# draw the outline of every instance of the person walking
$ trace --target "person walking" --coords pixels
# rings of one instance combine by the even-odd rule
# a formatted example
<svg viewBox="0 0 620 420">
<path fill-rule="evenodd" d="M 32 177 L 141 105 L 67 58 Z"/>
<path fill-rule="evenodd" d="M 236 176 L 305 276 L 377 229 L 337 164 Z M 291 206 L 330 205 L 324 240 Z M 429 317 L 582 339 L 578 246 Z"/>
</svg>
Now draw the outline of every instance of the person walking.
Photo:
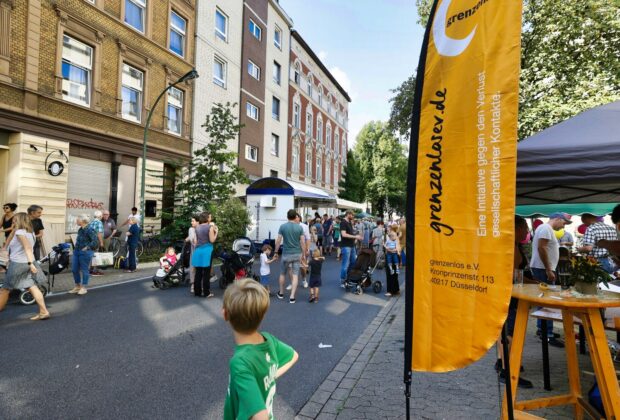
<svg viewBox="0 0 620 420">
<path fill-rule="evenodd" d="M 532 274 L 535 280 L 549 284 L 555 283 L 556 277 L 555 271 L 559 260 L 559 243 L 555 235 L 555 231 L 562 229 L 566 225 L 572 223 L 569 214 L 558 212 L 549 215 L 548 222 L 541 225 L 535 230 L 532 246 L 532 257 L 530 263 Z M 553 321 L 546 321 L 547 325 L 548 339 L 549 345 L 561 348 L 565 346 L 553 333 Z M 537 323 L 538 328 L 537 335 L 541 337 L 542 320 L 538 320 Z"/>
<path fill-rule="evenodd" d="M 399 221 L 398 232 L 398 236 L 400 248 L 400 259 L 401 267 L 404 267 L 406 264 L 406 221 L 403 216 Z"/>
<path fill-rule="evenodd" d="M 46 307 L 43 295 L 37 284 L 45 280 L 42 269 L 34 258 L 33 249 L 35 242 L 35 237 L 31 221 L 27 213 L 18 213 L 13 216 L 13 232 L 12 239 L 8 246 L 9 252 L 9 264 L 5 279 L 0 292 L 0 312 L 4 309 L 8 301 L 10 289 L 28 289 L 34 298 L 39 310 L 37 314 L 29 319 L 34 321 L 50 319 L 50 314 Z"/>
<path fill-rule="evenodd" d="M 2 219 L 2 231 L 5 237 L 5 241 L 8 240 L 9 235 L 13 230 L 13 218 L 18 204 L 12 203 L 7 203 L 3 205 L 3 211 L 4 213 Z"/>
<path fill-rule="evenodd" d="M 342 238 L 340 242 L 341 256 L 342 258 L 340 276 L 341 286 L 343 289 L 347 276 L 349 267 L 355 264 L 357 257 L 355 245 L 355 240 L 362 240 L 363 236 L 359 234 L 355 235 L 352 225 L 353 217 L 353 212 L 348 210 L 340 223 L 340 232 Z"/>
<path fill-rule="evenodd" d="M 306 247 L 306 242 L 303 230 L 299 224 L 294 221 L 297 217 L 297 213 L 294 209 L 290 209 L 287 213 L 288 222 L 281 225 L 279 229 L 274 252 L 277 255 L 281 245 L 283 245 L 282 261 L 281 270 L 279 278 L 279 291 L 277 294 L 278 299 L 284 299 L 284 287 L 286 274 L 290 268 L 291 284 L 291 290 L 289 302 L 293 303 L 297 302 L 295 296 L 298 284 L 298 278 L 301 264 L 305 263 Z"/>
<path fill-rule="evenodd" d="M 309 263 L 310 271 L 310 294 L 309 303 L 319 303 L 319 291 L 322 284 L 321 276 L 322 266 L 325 259 L 321 254 L 320 249 L 315 249 L 312 254 L 312 258 Z"/>
<path fill-rule="evenodd" d="M 336 217 L 332 226 L 333 236 L 333 246 L 336 250 L 336 260 L 340 262 L 341 252 L 340 246 L 341 236 L 341 229 L 340 225 L 341 221 L 340 217 Z"/>
<path fill-rule="evenodd" d="M 127 268 L 124 272 L 132 273 L 136 271 L 137 267 L 136 255 L 136 251 L 140 238 L 140 228 L 138 224 L 138 220 L 136 217 L 130 216 L 128 220 L 129 220 L 129 228 L 127 234 L 127 247 L 128 251 L 127 262 Z"/>
<path fill-rule="evenodd" d="M 191 259 L 192 264 L 195 268 L 194 291 L 194 295 L 198 297 L 204 297 L 209 298 L 214 296 L 210 289 L 210 277 L 212 261 L 213 245 L 217 238 L 218 232 L 218 228 L 212 221 L 212 213 L 202 212 L 198 218 L 199 225 L 195 228 L 196 232 L 195 248 Z"/>
<path fill-rule="evenodd" d="M 328 214 L 324 214 L 322 223 L 323 229 L 323 246 L 322 255 L 331 255 L 333 247 L 333 220 Z"/>
<path fill-rule="evenodd" d="M 77 217 L 77 225 L 80 226 L 77 233 L 77 239 L 74 245 L 73 255 L 71 264 L 75 287 L 67 293 L 74 294 L 83 295 L 87 293 L 86 285 L 88 285 L 90 276 L 89 269 L 94 252 L 99 247 L 99 241 L 96 233 L 90 224 L 90 216 L 83 214 Z"/>
</svg>

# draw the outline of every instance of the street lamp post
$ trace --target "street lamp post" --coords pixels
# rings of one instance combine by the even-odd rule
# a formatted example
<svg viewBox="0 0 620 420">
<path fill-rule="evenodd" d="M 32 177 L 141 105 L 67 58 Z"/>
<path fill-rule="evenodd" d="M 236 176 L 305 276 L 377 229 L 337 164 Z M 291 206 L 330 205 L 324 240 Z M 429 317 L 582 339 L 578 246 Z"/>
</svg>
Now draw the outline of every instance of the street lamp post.
<svg viewBox="0 0 620 420">
<path fill-rule="evenodd" d="M 145 187 L 146 167 L 147 147 L 148 131 L 153 113 L 157 105 L 166 92 L 167 93 L 169 89 L 185 81 L 191 80 L 199 77 L 196 70 L 193 69 L 184 75 L 175 82 L 171 84 L 160 93 L 151 109 L 148 113 L 143 135 L 143 150 L 142 157 L 141 180 L 141 195 L 140 208 L 142 225 L 144 224 L 145 216 Z"/>
</svg>

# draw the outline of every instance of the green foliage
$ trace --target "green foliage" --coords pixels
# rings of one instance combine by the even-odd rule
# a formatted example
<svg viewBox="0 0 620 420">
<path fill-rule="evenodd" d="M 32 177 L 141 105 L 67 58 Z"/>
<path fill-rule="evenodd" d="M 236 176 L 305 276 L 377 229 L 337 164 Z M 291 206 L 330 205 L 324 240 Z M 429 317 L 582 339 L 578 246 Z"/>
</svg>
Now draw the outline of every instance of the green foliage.
<svg viewBox="0 0 620 420">
<path fill-rule="evenodd" d="M 397 212 L 404 213 L 406 200 L 406 183 L 407 161 L 404 148 L 385 122 L 373 121 L 365 125 L 361 130 L 357 138 L 354 150 L 354 155 L 359 162 L 364 188 L 364 199 L 371 202 L 374 214 L 380 214 Z"/>
<path fill-rule="evenodd" d="M 403 139 L 408 141 L 410 137 L 411 119 L 414 102 L 414 96 L 416 80 L 415 76 L 413 74 L 399 86 L 390 91 L 396 95 L 389 100 L 392 104 L 388 125 L 391 130 Z"/>
<path fill-rule="evenodd" d="M 519 100 L 518 139 L 523 139 L 588 109 L 620 99 L 620 0 L 599 0 L 523 0 L 521 67 Z M 412 111 L 414 84 L 410 82 L 413 76 L 393 91 L 390 127 L 401 136 Z M 426 25 L 430 12 L 432 0 L 416 0 L 421 25 Z"/>
<path fill-rule="evenodd" d="M 360 168 L 356 158 L 352 151 L 350 149 L 347 153 L 347 162 L 341 179 L 339 184 L 340 192 L 338 195 L 340 198 L 357 202 L 364 202 L 364 185 Z"/>
<path fill-rule="evenodd" d="M 236 124 L 232 109 L 235 105 L 227 104 L 215 104 L 203 125 L 210 141 L 202 148 L 195 151 L 193 159 L 179 169 L 182 175 L 175 188 L 175 200 L 177 204 L 173 213 L 163 213 L 162 218 L 172 222 L 164 230 L 164 235 L 177 239 L 184 238 L 187 234 L 191 217 L 202 211 L 218 208 L 214 205 L 226 202 L 233 193 L 235 184 L 248 182 L 248 178 L 241 168 L 236 165 L 237 153 L 228 150 L 227 144 L 238 136 L 241 126 Z M 223 219 L 234 225 L 238 222 L 228 217 Z"/>
<path fill-rule="evenodd" d="M 218 238 L 217 242 L 225 248 L 230 249 L 234 240 L 241 236 L 246 236 L 246 229 L 250 222 L 250 215 L 247 209 L 246 204 L 236 197 L 231 197 L 211 207 L 215 222 L 219 229 Z"/>
</svg>

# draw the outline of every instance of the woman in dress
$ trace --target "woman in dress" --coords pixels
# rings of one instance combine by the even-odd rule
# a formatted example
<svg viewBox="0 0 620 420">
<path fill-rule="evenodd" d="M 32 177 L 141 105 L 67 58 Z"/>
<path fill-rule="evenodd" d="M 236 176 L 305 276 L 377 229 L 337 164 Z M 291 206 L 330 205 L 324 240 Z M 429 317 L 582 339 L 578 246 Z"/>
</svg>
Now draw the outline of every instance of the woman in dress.
<svg viewBox="0 0 620 420">
<path fill-rule="evenodd" d="M 90 274 L 89 269 L 95 250 L 97 250 L 99 245 L 99 240 L 95 231 L 90 225 L 90 216 L 83 214 L 77 217 L 77 225 L 80 226 L 77 235 L 77 239 L 74 245 L 73 255 L 71 264 L 75 287 L 67 293 L 74 294 L 83 295 L 87 293 L 86 285 L 88 285 Z"/>
<path fill-rule="evenodd" d="M 45 320 L 50 318 L 50 314 L 46 307 L 43 295 L 38 287 L 38 283 L 43 282 L 45 278 L 39 265 L 34 258 L 33 249 L 35 241 L 35 237 L 30 219 L 27 213 L 20 212 L 13 216 L 13 226 L 14 234 L 11 241 L 8 246 L 10 255 L 9 260 L 9 265 L 3 286 L 0 290 L 0 312 L 4 309 L 8 300 L 10 289 L 28 289 L 34 298 L 39 308 L 39 312 L 36 316 L 29 318 L 32 320 Z"/>
<path fill-rule="evenodd" d="M 196 233 L 195 246 L 194 252 L 191 259 L 192 266 L 195 266 L 194 291 L 194 295 L 210 298 L 214 296 L 210 289 L 210 277 L 213 248 L 213 243 L 217 240 L 218 228 L 212 221 L 212 217 L 211 213 L 204 212 L 199 215 L 199 224 L 195 229 Z"/>
</svg>

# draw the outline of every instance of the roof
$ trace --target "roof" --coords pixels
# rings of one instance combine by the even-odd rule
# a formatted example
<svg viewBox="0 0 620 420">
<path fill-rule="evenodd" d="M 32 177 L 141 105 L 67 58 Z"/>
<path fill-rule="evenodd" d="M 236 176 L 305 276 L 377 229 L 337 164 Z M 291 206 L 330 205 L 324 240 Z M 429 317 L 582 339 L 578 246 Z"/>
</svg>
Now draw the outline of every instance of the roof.
<svg viewBox="0 0 620 420">
<path fill-rule="evenodd" d="M 266 177 L 255 181 L 246 188 L 246 195 L 292 195 L 296 198 L 317 200 L 322 201 L 335 202 L 337 197 L 319 188 L 304 184 L 288 180 L 284 180 L 276 177 Z"/>
<path fill-rule="evenodd" d="M 620 201 L 620 100 L 593 108 L 546 129 L 520 142 L 517 147 L 517 204 L 569 203 L 616 203 Z"/>
<path fill-rule="evenodd" d="M 296 30 L 292 29 L 291 34 L 301 45 L 308 53 L 313 60 L 318 64 L 320 68 L 327 76 L 347 100 L 350 104 L 351 99 L 346 91 L 342 87 L 331 73 L 325 66 L 319 58 Z"/>
</svg>

